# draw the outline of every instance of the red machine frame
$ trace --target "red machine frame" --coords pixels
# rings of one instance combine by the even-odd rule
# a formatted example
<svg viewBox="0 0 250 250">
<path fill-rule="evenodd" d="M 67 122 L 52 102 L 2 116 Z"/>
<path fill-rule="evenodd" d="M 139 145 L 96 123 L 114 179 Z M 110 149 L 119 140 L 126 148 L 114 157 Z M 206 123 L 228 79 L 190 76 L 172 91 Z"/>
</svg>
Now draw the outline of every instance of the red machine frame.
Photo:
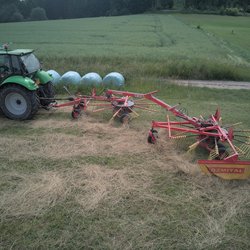
<svg viewBox="0 0 250 250">
<path fill-rule="evenodd" d="M 180 118 L 183 121 L 170 121 L 167 115 L 167 122 L 152 121 L 152 125 L 150 131 L 149 130 L 148 142 L 155 143 L 157 139 L 157 132 L 154 128 L 163 128 L 167 130 L 169 138 L 178 138 L 185 137 L 182 133 L 189 133 L 195 136 L 197 135 L 196 142 L 188 147 L 191 149 L 200 146 L 206 148 L 210 153 L 214 151 L 215 159 L 209 160 L 199 160 L 198 163 L 204 173 L 216 175 L 225 179 L 245 179 L 250 177 L 250 161 L 239 161 L 239 151 L 244 152 L 232 143 L 235 138 L 233 125 L 228 129 L 223 127 L 219 124 L 221 117 L 220 109 L 217 109 L 214 115 L 210 115 L 209 119 L 190 117 L 178 109 L 178 105 L 172 106 L 153 96 L 157 91 L 145 94 L 134 93 L 125 91 L 119 91 L 109 90 L 109 93 L 132 97 L 136 97 L 145 98 L 155 103 L 171 113 L 176 117 Z M 180 135 L 173 135 L 172 131 L 180 132 Z M 226 142 L 229 146 L 230 151 L 226 150 L 225 144 Z M 250 142 L 243 142 L 249 149 Z M 246 138 L 250 138 L 247 135 Z"/>
<path fill-rule="evenodd" d="M 113 115 L 111 119 L 118 117 L 122 121 L 128 120 L 129 114 L 134 112 L 138 117 L 138 114 L 132 109 L 135 107 L 150 111 L 155 111 L 142 104 L 136 104 L 132 98 L 130 97 L 148 100 L 170 112 L 176 117 L 181 119 L 181 121 L 170 121 L 169 115 L 166 122 L 153 121 L 148 136 L 148 142 L 152 143 L 156 143 L 158 133 L 155 128 L 163 128 L 167 130 L 169 138 L 177 139 L 186 137 L 185 133 L 189 134 L 196 137 L 196 142 L 188 147 L 191 149 L 201 146 L 209 151 L 210 155 L 214 154 L 213 158 L 208 160 L 199 160 L 198 163 L 204 173 L 216 175 L 225 179 L 245 179 L 250 177 L 250 161 L 243 161 L 239 160 L 240 153 L 245 153 L 232 142 L 236 140 L 233 126 L 226 128 L 220 125 L 221 114 L 219 109 L 217 109 L 214 115 L 210 115 L 207 119 L 188 116 L 177 107 L 180 105 L 172 106 L 157 98 L 153 95 L 158 91 L 155 91 L 145 94 L 124 91 L 112 90 L 108 90 L 102 95 L 96 95 L 96 91 L 93 89 L 91 96 L 81 95 L 70 98 L 68 102 L 60 104 L 53 104 L 53 107 L 58 108 L 69 106 L 73 106 L 72 115 L 73 118 L 78 118 L 82 111 L 86 111 L 91 101 L 99 101 L 105 103 L 96 103 L 93 105 L 102 107 L 94 111 L 95 112 L 111 109 L 113 110 Z M 249 154 L 250 148 L 250 142 L 244 142 Z M 229 150 L 226 149 L 225 144 L 229 144 Z M 173 131 L 179 132 L 179 134 L 173 134 Z M 249 136 L 245 136 L 246 138 L 250 138 Z"/>
<path fill-rule="evenodd" d="M 97 95 L 95 89 L 93 89 L 91 95 L 76 95 L 78 96 L 68 98 L 69 101 L 60 104 L 56 103 L 52 104 L 51 107 L 56 108 L 61 108 L 71 106 L 73 107 L 71 115 L 75 119 L 80 116 L 82 112 L 86 112 L 87 108 L 90 106 L 101 107 L 92 112 L 99 112 L 107 110 L 113 110 L 113 115 L 111 120 L 115 118 L 119 118 L 121 122 L 127 122 L 131 119 L 130 114 L 133 113 L 136 117 L 140 115 L 134 111 L 134 108 L 138 108 L 154 112 L 155 110 L 148 108 L 142 103 L 137 103 L 133 100 L 129 99 L 130 95 L 124 95 L 125 92 L 120 93 L 120 91 L 110 90 L 105 91 L 103 95 Z M 133 96 L 138 98 L 142 98 L 144 97 L 143 93 L 142 95 L 138 94 L 138 96 Z M 90 104 L 91 101 L 98 101 L 94 103 L 93 102 Z M 116 94 L 121 95 L 116 97 Z"/>
</svg>

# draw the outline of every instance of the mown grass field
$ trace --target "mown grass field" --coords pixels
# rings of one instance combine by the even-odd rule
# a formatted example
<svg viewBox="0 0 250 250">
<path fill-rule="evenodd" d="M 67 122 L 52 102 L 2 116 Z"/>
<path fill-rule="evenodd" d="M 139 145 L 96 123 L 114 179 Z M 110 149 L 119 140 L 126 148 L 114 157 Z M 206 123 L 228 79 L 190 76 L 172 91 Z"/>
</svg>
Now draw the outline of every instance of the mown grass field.
<svg viewBox="0 0 250 250">
<path fill-rule="evenodd" d="M 198 149 L 187 154 L 182 143 L 166 140 L 166 134 L 162 131 L 157 145 L 153 146 L 145 143 L 152 119 L 166 120 L 166 112 L 149 113 L 136 110 L 142 116 L 133 120 L 128 129 L 115 121 L 109 124 L 111 113 L 88 113 L 75 122 L 70 119 L 70 108 L 54 111 L 41 110 L 32 121 L 20 122 L 10 121 L 0 114 L 0 249 L 236 249 L 250 249 L 250 210 L 249 181 L 228 181 L 202 175 L 195 162 L 198 158 L 205 157 L 204 152 Z M 157 96 L 172 105 L 179 103 L 186 108 L 191 116 L 205 116 L 215 112 L 216 107 L 221 106 L 223 124 L 231 124 L 242 120 L 244 128 L 249 128 L 250 92 L 245 90 L 220 90 L 175 86 L 165 79 L 176 65 L 190 76 L 190 71 L 197 62 L 209 62 L 220 74 L 220 69 L 226 68 L 230 71 L 236 67 L 237 75 L 242 75 L 237 69 L 250 67 L 244 62 L 237 68 L 235 62 L 222 47 L 218 47 L 218 38 L 214 36 L 208 40 L 205 25 L 200 23 L 203 30 L 197 30 L 193 20 L 186 23 L 180 20 L 185 16 L 143 15 L 139 16 L 11 24 L 0 24 L 0 30 L 5 33 L 8 39 L 26 48 L 39 47 L 38 53 L 43 59 L 44 67 L 54 69 L 62 73 L 69 70 L 76 70 L 82 74 L 92 71 L 96 71 L 103 75 L 112 71 L 121 71 L 127 79 L 126 89 L 137 92 L 147 92 L 158 89 Z M 174 52 L 166 45 L 160 46 L 160 36 L 168 41 L 169 34 L 178 38 Z M 128 34 L 136 36 L 135 40 L 129 39 Z M 153 38 L 147 39 L 149 29 Z M 191 74 L 199 77 L 195 69 Z M 176 33 L 180 29 L 187 33 Z M 235 57 L 240 55 L 234 50 Z M 206 48 L 201 43 L 208 44 Z M 105 37 L 98 37 L 99 33 Z"/>
<path fill-rule="evenodd" d="M 151 119 L 165 120 L 165 112 L 151 114 L 151 113 L 137 111 L 142 115 L 131 122 L 129 129 L 116 122 L 109 124 L 111 113 L 95 114 L 89 113 L 76 122 L 70 119 L 70 109 L 54 111 L 40 111 L 34 120 L 18 123 L 0 116 L 0 149 L 1 171 L 0 186 L 1 236 L 0 240 L 2 249 L 145 249 L 249 249 L 250 218 L 249 209 L 249 181 L 228 181 L 202 175 L 195 162 L 200 157 L 205 157 L 204 152 L 197 150 L 187 154 L 183 147 L 182 140 L 179 148 L 175 142 L 166 140 L 164 131 L 160 131 L 160 138 L 156 146 L 147 145 L 146 139 Z M 225 91 L 167 86 L 160 83 L 156 86 L 162 91 L 157 96 L 168 99 L 170 105 L 182 100 L 182 105 L 188 109 L 190 114 L 205 116 L 214 111 L 217 106 L 221 105 L 225 124 L 240 120 L 246 122 L 245 126 L 249 126 L 249 93 L 245 91 Z M 134 87 L 137 91 L 152 89 L 152 85 L 146 82 L 146 87 L 141 83 Z"/>
</svg>

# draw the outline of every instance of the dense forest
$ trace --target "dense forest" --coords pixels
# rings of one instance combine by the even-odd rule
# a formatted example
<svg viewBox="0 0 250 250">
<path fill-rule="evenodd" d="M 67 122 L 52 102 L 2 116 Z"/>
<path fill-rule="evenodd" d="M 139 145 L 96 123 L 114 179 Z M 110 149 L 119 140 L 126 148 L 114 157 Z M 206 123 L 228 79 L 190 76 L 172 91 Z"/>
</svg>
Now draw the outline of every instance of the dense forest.
<svg viewBox="0 0 250 250">
<path fill-rule="evenodd" d="M 236 8 L 241 12 L 246 12 L 250 11 L 250 0 L 185 0 L 184 3 L 184 7 L 187 8 L 192 8 L 200 10 L 218 10 L 222 8 Z"/>
<path fill-rule="evenodd" d="M 187 11 L 213 11 L 220 14 L 237 15 L 245 14 L 250 12 L 250 0 L 0 0 L 0 22 L 12 22 L 30 20 L 62 19 L 105 16 L 125 15 L 142 13 L 147 11 L 160 10 L 169 10 L 176 9 Z"/>
</svg>

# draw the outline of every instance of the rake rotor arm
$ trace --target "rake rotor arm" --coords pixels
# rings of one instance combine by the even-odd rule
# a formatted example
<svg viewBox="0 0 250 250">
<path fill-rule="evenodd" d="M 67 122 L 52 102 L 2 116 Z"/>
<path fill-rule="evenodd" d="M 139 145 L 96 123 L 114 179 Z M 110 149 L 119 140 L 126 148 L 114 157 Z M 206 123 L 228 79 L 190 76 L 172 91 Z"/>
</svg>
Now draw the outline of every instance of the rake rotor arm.
<svg viewBox="0 0 250 250">
<path fill-rule="evenodd" d="M 159 91 L 154 91 L 146 94 L 138 93 L 130 92 L 126 91 L 110 90 L 110 89 L 106 91 L 106 94 L 112 94 L 124 96 L 139 98 L 146 98 L 147 95 L 151 95 L 158 92 Z"/>
<path fill-rule="evenodd" d="M 181 132 L 193 134 L 198 136 L 198 137 L 200 141 L 200 138 L 204 139 L 204 136 L 207 140 L 210 137 L 216 138 L 222 141 L 223 142 L 227 142 L 232 150 L 232 154 L 231 154 L 223 160 L 234 162 L 238 160 L 239 154 L 232 142 L 232 138 L 228 135 L 227 131 L 222 128 L 217 124 L 205 127 L 196 128 L 186 127 L 185 126 L 189 125 L 193 125 L 188 121 L 170 121 L 168 116 L 168 118 L 167 122 L 159 122 L 153 121 L 151 127 L 152 125 L 152 129 L 157 128 L 162 128 L 167 129 L 169 137 L 170 138 L 175 138 L 175 136 L 172 136 L 172 131 L 176 131 Z M 214 119 L 216 118 L 211 117 Z"/>
<path fill-rule="evenodd" d="M 188 128 L 181 127 L 179 126 L 191 124 L 189 123 L 191 122 L 174 122 L 170 121 L 164 122 L 159 122 L 153 121 L 152 124 L 152 128 L 164 128 L 172 131 L 176 131 L 190 133 L 203 136 L 208 136 L 220 138 L 220 134 L 217 132 L 210 132 L 212 131 L 209 127 L 207 128 L 203 128 L 206 130 L 203 130 Z M 213 130 L 215 130 L 213 126 Z"/>
<path fill-rule="evenodd" d="M 91 100 L 88 98 L 84 98 L 78 97 L 80 98 L 76 98 L 72 101 L 70 101 L 63 103 L 59 104 L 57 103 L 53 104 L 52 107 L 57 108 L 65 107 L 70 106 L 76 105 L 82 103 L 87 103 L 87 101 Z"/>
<path fill-rule="evenodd" d="M 153 102 L 162 107 L 168 111 L 169 111 L 175 116 L 183 119 L 189 122 L 189 124 L 191 124 L 196 127 L 198 127 L 200 126 L 200 122 L 199 119 L 195 118 L 192 118 L 185 114 L 180 111 L 176 108 L 179 105 L 172 106 L 159 99 L 152 95 L 153 92 L 144 95 L 146 99 L 147 99 Z"/>
</svg>

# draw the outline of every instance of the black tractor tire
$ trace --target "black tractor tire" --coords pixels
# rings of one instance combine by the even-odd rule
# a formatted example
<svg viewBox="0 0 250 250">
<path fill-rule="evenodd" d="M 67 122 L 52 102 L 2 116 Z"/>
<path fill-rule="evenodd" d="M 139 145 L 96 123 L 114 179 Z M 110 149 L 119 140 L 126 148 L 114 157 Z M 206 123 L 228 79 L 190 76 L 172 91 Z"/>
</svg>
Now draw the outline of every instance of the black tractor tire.
<svg viewBox="0 0 250 250">
<path fill-rule="evenodd" d="M 9 84 L 0 89 L 0 107 L 5 116 L 13 120 L 25 120 L 30 119 L 35 115 L 38 110 L 39 106 L 39 103 L 37 98 L 36 91 L 31 91 L 19 85 L 13 84 Z"/>
<path fill-rule="evenodd" d="M 46 107 L 53 102 L 54 102 L 55 95 L 55 91 L 54 86 L 52 83 L 53 82 L 49 82 L 45 84 L 40 86 L 38 90 L 38 95 L 40 99 L 40 103 L 42 107 Z M 49 99 L 46 99 L 47 98 Z"/>
</svg>

